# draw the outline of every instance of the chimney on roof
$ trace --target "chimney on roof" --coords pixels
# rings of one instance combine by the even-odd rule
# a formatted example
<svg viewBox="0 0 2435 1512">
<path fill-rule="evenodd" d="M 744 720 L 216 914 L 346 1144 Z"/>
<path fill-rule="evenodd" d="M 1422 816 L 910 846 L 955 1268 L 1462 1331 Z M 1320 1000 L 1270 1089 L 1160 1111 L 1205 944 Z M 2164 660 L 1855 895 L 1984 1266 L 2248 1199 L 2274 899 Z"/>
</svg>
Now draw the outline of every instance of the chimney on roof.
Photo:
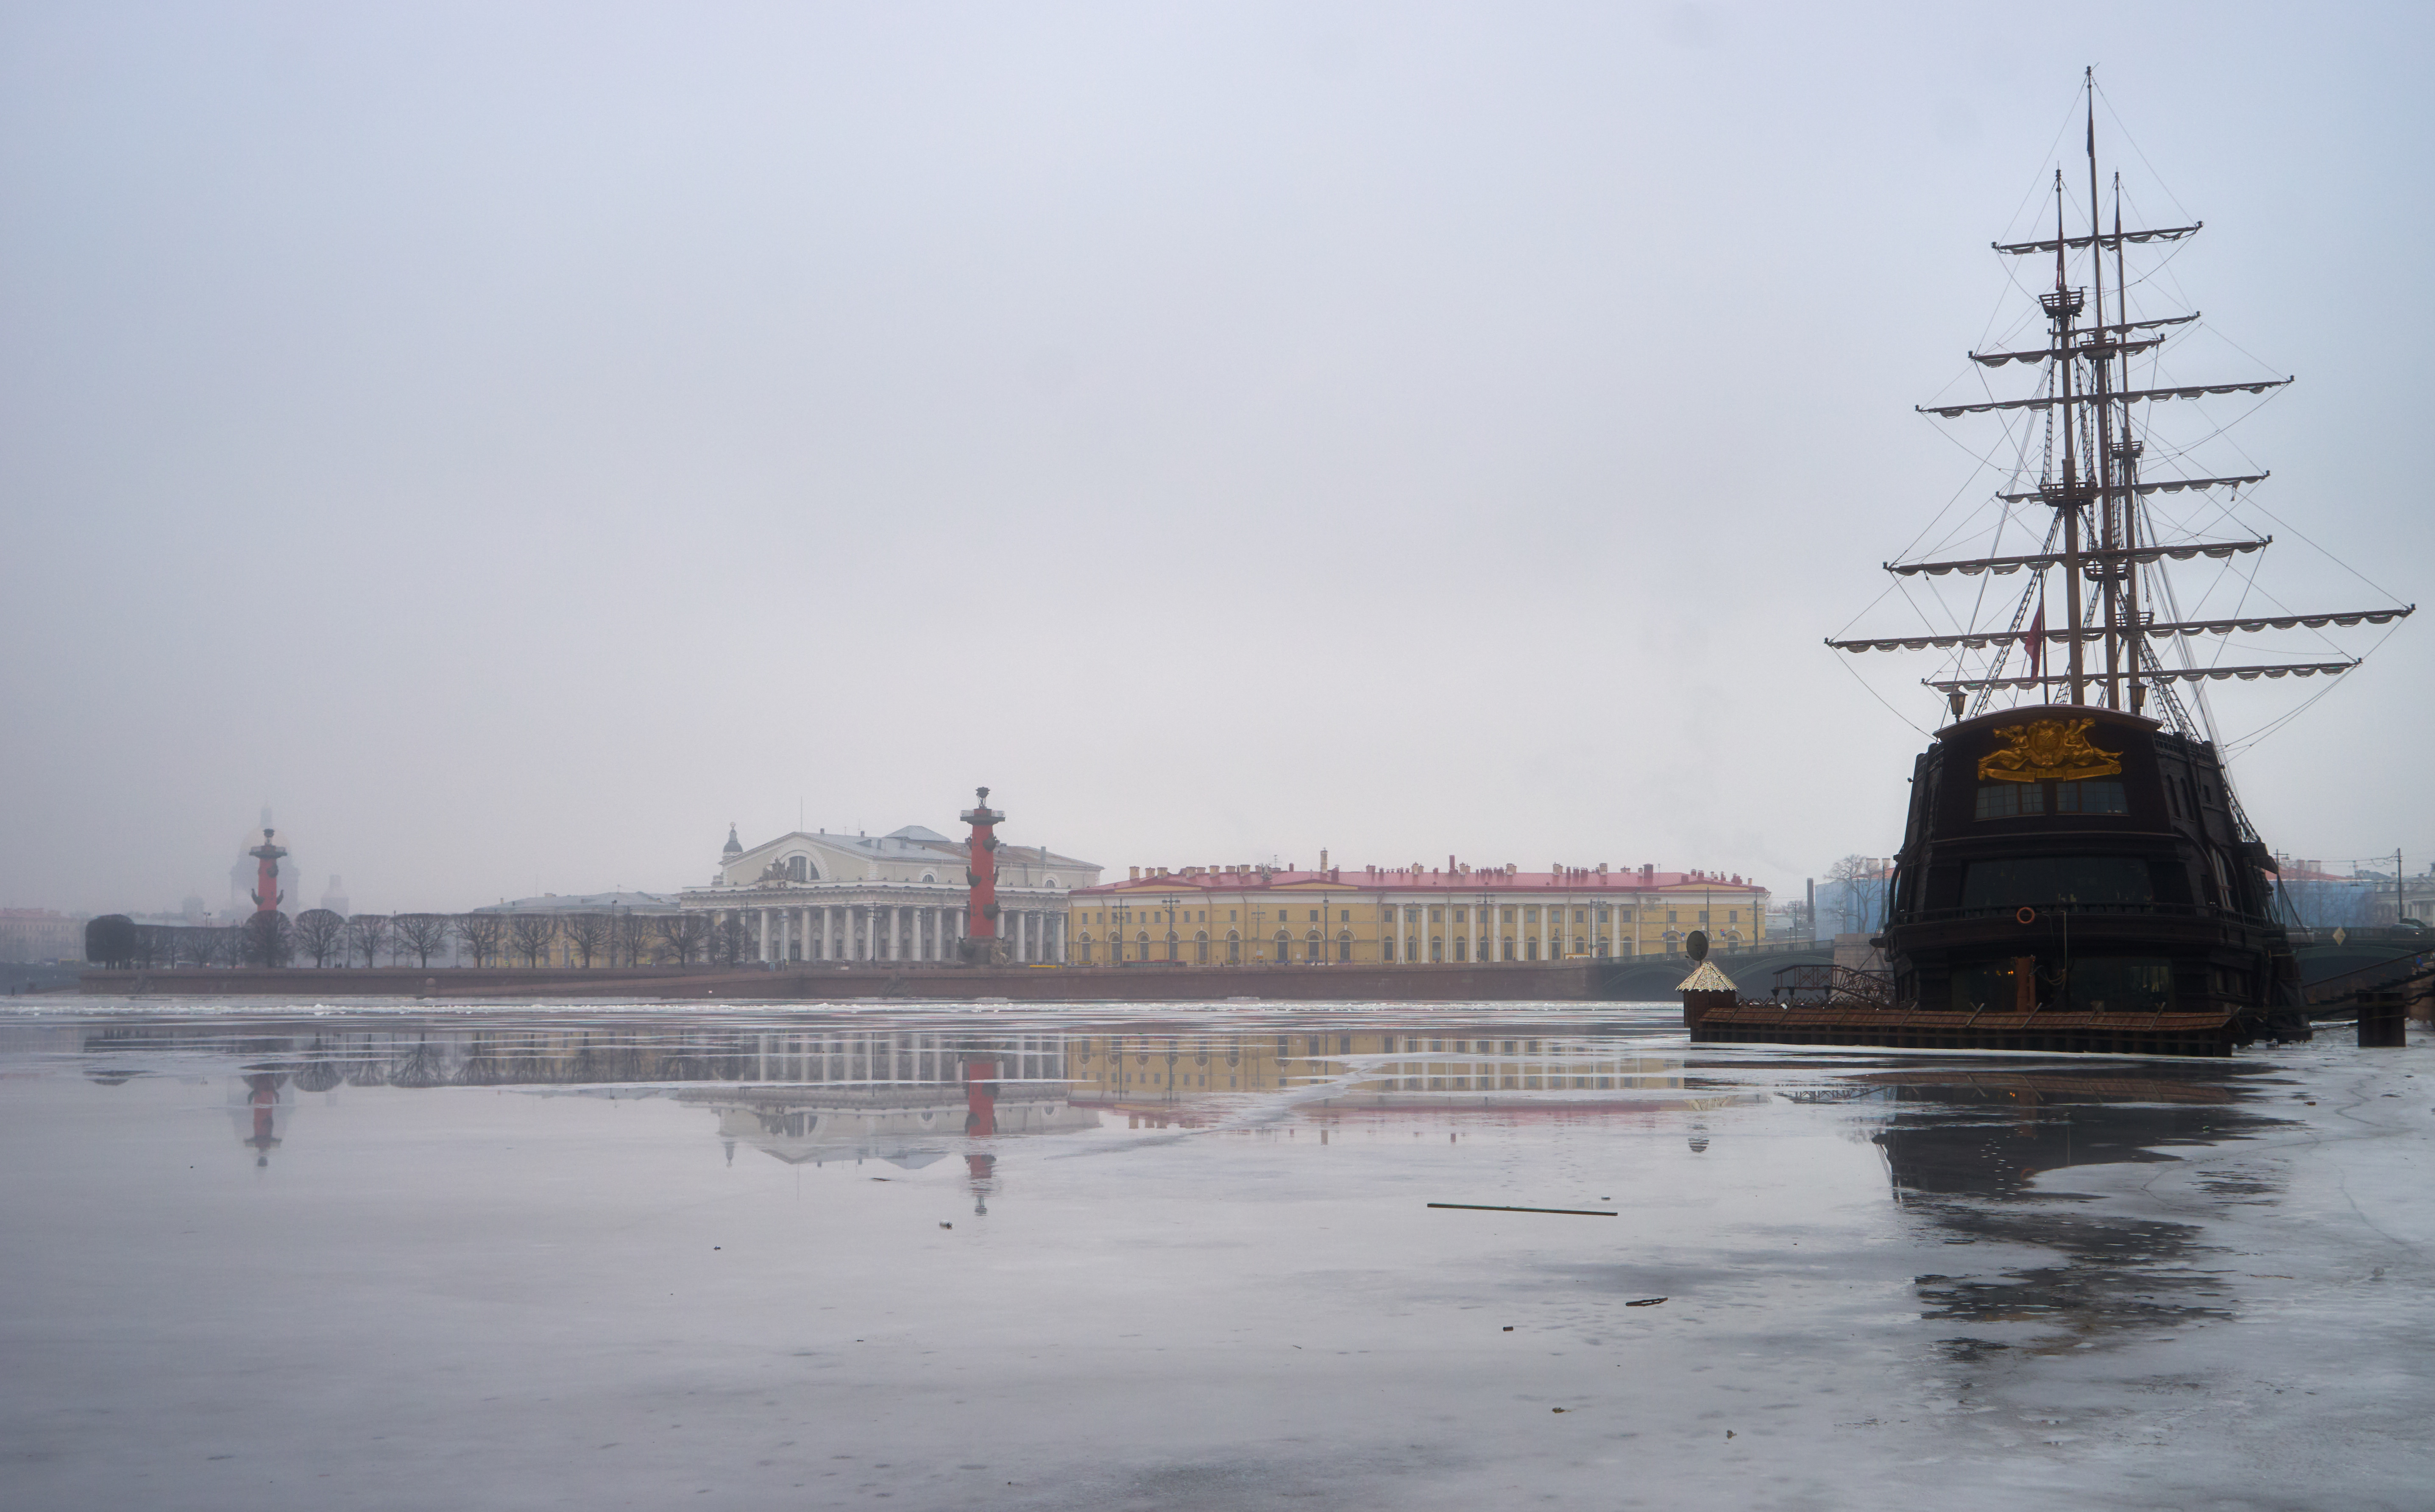
<svg viewBox="0 0 2435 1512">
<path fill-rule="evenodd" d="M 1137 866 L 1130 868 L 1130 880 L 1139 881 L 1141 876 L 1141 868 Z"/>
<path fill-rule="evenodd" d="M 1320 852 L 1321 858 L 1318 868 L 1322 872 L 1328 870 L 1328 852 L 1324 847 Z"/>
</svg>

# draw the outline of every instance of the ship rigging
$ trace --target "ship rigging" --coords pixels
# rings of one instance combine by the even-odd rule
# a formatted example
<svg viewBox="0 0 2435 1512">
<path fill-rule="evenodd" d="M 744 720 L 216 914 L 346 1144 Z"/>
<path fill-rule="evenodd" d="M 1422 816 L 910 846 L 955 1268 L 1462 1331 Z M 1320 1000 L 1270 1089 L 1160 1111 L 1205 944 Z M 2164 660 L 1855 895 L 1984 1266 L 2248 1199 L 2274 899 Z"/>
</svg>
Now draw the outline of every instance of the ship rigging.
<svg viewBox="0 0 2435 1512">
<path fill-rule="evenodd" d="M 2180 243 L 2199 233 L 2204 223 L 2126 230 L 2120 174 L 2114 175 L 2110 230 L 2106 230 L 2097 153 L 2094 70 L 2084 77 L 2086 230 L 2075 235 L 2066 225 L 2074 190 L 2059 166 L 2053 178 L 2054 235 L 1991 245 L 2004 257 L 2052 258 L 2052 287 L 2038 294 L 2047 335 L 2040 347 L 1968 353 L 1970 361 L 1990 371 L 2016 364 L 2040 372 L 2029 396 L 1917 405 L 1918 412 L 1943 420 L 2016 411 L 2037 412 L 2045 421 L 2035 487 L 1996 493 L 2009 524 L 2014 505 L 2051 510 L 2039 550 L 2023 554 L 1885 563 L 1896 578 L 2029 575 L 2005 627 L 1829 639 L 1839 652 L 1938 649 L 1989 654 L 1975 670 L 1957 660 L 1951 675 L 1921 679 L 1944 698 L 1953 720 L 1987 713 L 1999 694 L 2146 715 L 2151 704 L 2164 726 L 2189 738 L 2216 739 L 2203 699 L 2185 700 L 2176 684 L 2337 676 L 2359 666 L 2361 657 L 2228 663 L 2201 657 L 2194 639 L 2284 629 L 2387 625 L 2412 614 L 2414 604 L 2335 611 L 2184 617 L 2167 576 L 2167 563 L 2262 553 L 2273 539 L 2173 540 L 2149 507 L 2153 495 L 2222 490 L 2234 504 L 2270 473 L 2148 477 L 2149 408 L 2161 404 L 2236 394 L 2267 395 L 2294 382 L 2290 376 L 2185 384 L 2134 378 L 2134 359 L 2159 360 L 2165 343 L 2198 327 L 2199 312 L 2133 318 L 2125 248 Z M 2060 624 L 2048 625 L 2048 601 L 2060 582 Z M 2062 667 L 2049 667 L 2047 648 L 2060 648 Z M 2072 282 L 2075 254 L 2083 281 Z"/>
</svg>

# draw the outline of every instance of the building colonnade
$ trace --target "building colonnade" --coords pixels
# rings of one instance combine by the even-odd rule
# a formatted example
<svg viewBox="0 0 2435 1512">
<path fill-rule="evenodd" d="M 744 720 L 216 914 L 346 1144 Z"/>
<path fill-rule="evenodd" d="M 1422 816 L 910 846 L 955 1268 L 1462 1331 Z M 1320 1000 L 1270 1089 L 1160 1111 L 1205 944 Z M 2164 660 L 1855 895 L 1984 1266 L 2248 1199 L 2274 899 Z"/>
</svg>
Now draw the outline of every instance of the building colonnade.
<svg viewBox="0 0 2435 1512">
<path fill-rule="evenodd" d="M 831 904 L 775 904 L 715 910 L 719 919 L 739 919 L 752 935 L 755 960 L 764 963 L 823 961 L 858 962 L 951 962 L 958 959 L 958 942 L 968 934 L 968 909 L 941 904 L 872 902 Z M 1066 959 L 1062 911 L 1010 907 L 998 917 L 998 933 L 1006 940 L 1008 960 L 1017 964 L 1061 964 Z"/>
</svg>

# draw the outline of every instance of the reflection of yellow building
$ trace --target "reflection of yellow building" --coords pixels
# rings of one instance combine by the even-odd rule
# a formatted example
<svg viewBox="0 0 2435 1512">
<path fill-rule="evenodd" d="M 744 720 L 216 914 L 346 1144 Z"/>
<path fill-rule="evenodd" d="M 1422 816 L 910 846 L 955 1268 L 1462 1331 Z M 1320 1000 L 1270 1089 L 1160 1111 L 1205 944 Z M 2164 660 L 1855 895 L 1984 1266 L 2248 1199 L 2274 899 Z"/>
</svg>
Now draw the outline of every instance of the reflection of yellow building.
<svg viewBox="0 0 2435 1512">
<path fill-rule="evenodd" d="M 1064 1043 L 1065 1070 L 1074 1102 L 1171 1102 L 1230 1092 L 1269 1091 L 1335 1081 L 1343 1097 L 1425 1100 L 1432 1095 L 1476 1098 L 1483 1094 L 1606 1092 L 1683 1088 L 1679 1057 L 1617 1051 L 1615 1041 L 1436 1026 L 1343 1033 L 1135 1034 L 1070 1037 Z"/>
<path fill-rule="evenodd" d="M 1075 890 L 1068 903 L 1069 965 L 1166 960 L 1198 964 L 1343 963 L 1476 964 L 1678 954 L 1686 934 L 1700 928 L 1723 947 L 1754 945 L 1763 936 L 1768 891 L 1745 879 L 1685 873 L 1565 868 L 1540 873 L 1454 867 L 1280 871 L 1252 868 L 1139 868 L 1127 880 Z"/>
</svg>

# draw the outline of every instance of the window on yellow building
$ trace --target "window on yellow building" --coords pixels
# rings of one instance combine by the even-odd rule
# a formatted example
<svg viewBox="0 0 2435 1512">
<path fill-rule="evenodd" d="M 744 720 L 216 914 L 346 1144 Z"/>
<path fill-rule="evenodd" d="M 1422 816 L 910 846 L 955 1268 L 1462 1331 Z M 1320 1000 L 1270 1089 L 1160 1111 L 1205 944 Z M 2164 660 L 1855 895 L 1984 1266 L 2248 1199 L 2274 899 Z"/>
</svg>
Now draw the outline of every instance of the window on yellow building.
<svg viewBox="0 0 2435 1512">
<path fill-rule="evenodd" d="M 1709 922 L 1709 912 L 1706 908 L 1699 911 L 1699 922 L 1703 923 Z"/>
<path fill-rule="evenodd" d="M 1317 909 L 1312 909 L 1309 913 L 1309 922 L 1314 923 L 1320 922 L 1321 918 L 1321 911 Z"/>
<path fill-rule="evenodd" d="M 1339 923 L 1349 923 L 1351 915 L 1349 909 L 1340 910 Z"/>
<path fill-rule="evenodd" d="M 1502 921 L 1509 924 L 1515 922 L 1515 909 L 1509 906 L 1502 909 Z"/>
<path fill-rule="evenodd" d="M 1669 925 L 1679 922 L 1679 911 L 1668 909 L 1667 921 Z"/>
</svg>

